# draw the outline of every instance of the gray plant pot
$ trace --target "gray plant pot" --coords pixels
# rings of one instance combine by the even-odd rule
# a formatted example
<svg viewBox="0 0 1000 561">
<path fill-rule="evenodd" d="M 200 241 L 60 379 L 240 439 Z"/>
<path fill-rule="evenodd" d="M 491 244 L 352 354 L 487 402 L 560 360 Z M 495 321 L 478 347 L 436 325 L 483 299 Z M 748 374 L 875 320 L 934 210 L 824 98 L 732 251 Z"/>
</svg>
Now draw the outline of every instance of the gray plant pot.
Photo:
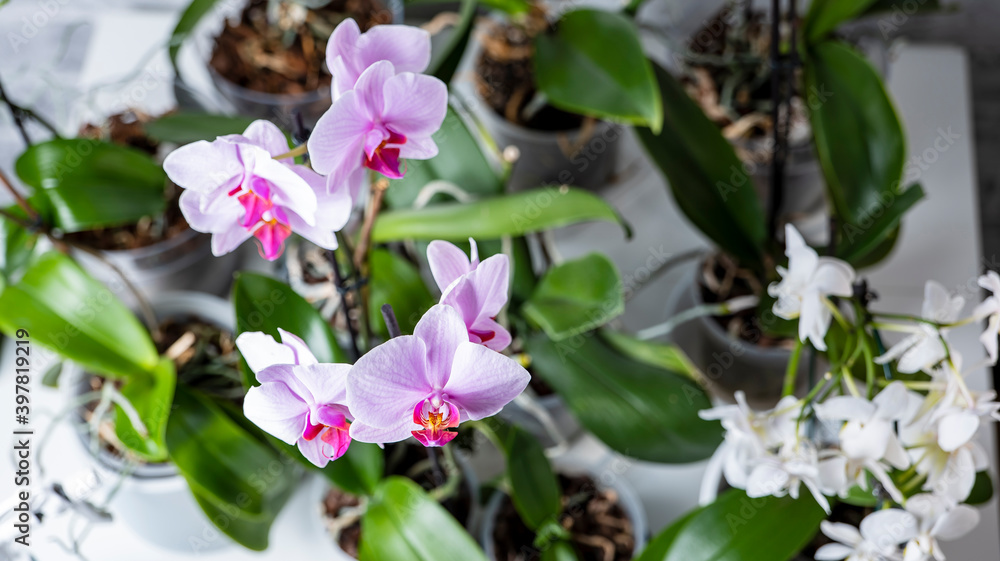
<svg viewBox="0 0 1000 561">
<path fill-rule="evenodd" d="M 121 485 L 110 504 L 111 514 L 145 540 L 162 548 L 195 556 L 201 553 L 231 546 L 233 542 L 219 531 L 205 516 L 183 478 L 172 463 L 140 464 L 131 467 L 131 472 L 122 458 L 111 453 L 102 447 L 96 456 L 91 454 L 87 431 L 81 420 L 78 429 L 81 444 L 101 480 L 112 483 L 121 480 Z M 193 315 L 227 329 L 234 329 L 231 305 L 220 298 L 200 293 L 176 292 L 160 294 L 154 297 L 151 304 L 158 317 L 162 319 L 187 315 Z M 64 375 L 74 398 L 87 390 L 89 377 L 80 367 L 73 363 L 66 363 Z"/>
<path fill-rule="evenodd" d="M 556 472 L 568 475 L 588 475 L 595 481 L 600 489 L 613 489 L 618 496 L 621 505 L 632 524 L 635 543 L 633 558 L 637 558 L 647 543 L 648 527 L 645 511 L 641 502 L 629 483 L 621 476 L 610 471 L 598 469 L 594 466 L 582 466 L 557 457 L 552 463 Z M 493 494 L 483 510 L 483 517 L 478 539 L 489 561 L 502 561 L 497 559 L 493 537 L 497 516 L 502 502 L 507 495 L 498 491 Z"/>
<path fill-rule="evenodd" d="M 761 347 L 739 338 L 732 337 L 710 316 L 701 316 L 676 328 L 670 337 L 685 352 L 708 379 L 716 396 L 731 402 L 736 391 L 744 391 L 751 406 L 762 409 L 771 408 L 781 397 L 786 369 L 791 356 L 791 349 L 775 347 Z M 700 261 L 692 267 L 668 297 L 666 314 L 670 317 L 687 309 L 704 304 L 697 277 L 702 265 Z M 808 353 L 804 353 L 798 368 L 797 391 L 808 385 Z M 823 372 L 818 365 L 817 372 Z"/>
<path fill-rule="evenodd" d="M 228 291 L 233 279 L 233 274 L 241 265 L 241 251 L 236 251 L 217 258 L 211 253 L 211 236 L 190 229 L 181 234 L 147 247 L 130 250 L 101 251 L 105 258 L 116 266 L 139 290 L 148 299 L 153 299 L 163 292 L 190 291 L 221 295 Z M 117 273 L 96 257 L 82 252 L 75 252 L 74 256 L 85 270 L 97 279 L 106 284 L 127 304 L 134 305 L 136 300 L 126 288 Z"/>
<path fill-rule="evenodd" d="M 499 414 L 502 419 L 510 423 L 517 425 L 535 436 L 544 447 L 549 448 L 571 444 L 583 433 L 583 428 L 561 397 L 557 393 L 539 397 L 527 391 L 505 407 Z"/>
</svg>

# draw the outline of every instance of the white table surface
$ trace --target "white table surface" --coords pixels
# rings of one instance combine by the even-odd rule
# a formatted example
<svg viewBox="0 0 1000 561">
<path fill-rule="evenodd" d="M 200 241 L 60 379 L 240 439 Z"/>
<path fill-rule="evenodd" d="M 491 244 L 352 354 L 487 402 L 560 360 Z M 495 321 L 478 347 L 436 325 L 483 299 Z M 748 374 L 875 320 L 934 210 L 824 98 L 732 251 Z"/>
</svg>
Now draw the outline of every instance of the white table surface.
<svg viewBox="0 0 1000 561">
<path fill-rule="evenodd" d="M 898 248 L 888 260 L 867 275 L 883 297 L 878 305 L 898 311 L 919 312 L 925 279 L 935 279 L 952 288 L 962 290 L 971 302 L 980 298 L 974 282 L 983 266 L 994 266 L 982 259 L 977 218 L 976 181 L 966 53 L 950 46 L 911 46 L 902 46 L 890 72 L 890 86 L 906 127 L 911 155 L 932 148 L 941 128 L 958 136 L 919 176 L 929 197 L 910 213 Z M 562 230 L 556 236 L 561 254 L 567 258 L 593 251 L 604 251 L 616 262 L 625 278 L 640 280 L 665 259 L 708 244 L 677 210 L 661 178 L 642 157 L 631 134 L 622 141 L 625 155 L 637 160 L 630 180 L 604 194 L 634 226 L 635 239 L 625 244 L 618 228 L 607 224 L 582 225 Z M 103 14 L 67 9 L 54 18 L 49 29 L 84 21 L 86 55 L 75 79 L 78 88 L 120 80 L 144 60 L 145 46 L 164 44 L 175 19 L 168 13 L 126 11 Z M 568 453 L 584 463 L 604 466 L 602 476 L 627 478 L 644 502 L 651 528 L 655 532 L 695 505 L 705 461 L 682 466 L 666 466 L 632 460 L 613 454 L 594 438 L 584 437 Z M 251 553 L 234 546 L 196 557 L 220 561 L 294 559 L 308 555 L 328 558 L 328 541 L 315 523 L 316 500 L 314 486 L 303 485 L 273 527 L 271 548 L 263 554 Z M 148 544 L 119 523 L 94 525 L 81 551 L 91 560 L 116 561 L 190 559 L 194 554 L 170 552 Z M 169 107 L 169 70 L 164 53 L 152 57 L 131 84 L 107 89 L 116 92 L 96 99 L 86 111 L 119 106 L 122 100 L 146 101 L 153 110 Z M 69 491 L 86 489 L 90 474 L 87 459 L 69 428 L 57 428 L 41 459 L 34 460 L 48 468 L 47 478 L 69 482 Z M 995 557 L 1000 548 L 996 498 L 980 510 L 983 521 L 966 539 L 946 545 L 950 560 L 973 561 Z M 634 330 L 662 321 L 664 304 L 674 279 L 669 275 L 643 289 L 631 300 L 623 323 Z M 36 524 L 32 553 L 42 561 L 73 559 L 53 538 L 64 537 L 71 521 L 66 517 L 48 522 L 43 532 Z M 61 408 L 63 395 L 40 386 L 41 368 L 38 364 L 33 384 L 33 425 L 40 434 L 53 413 Z M 952 338 L 969 365 L 984 355 L 975 337 L 977 326 L 969 326 Z M 17 152 L 16 137 L 7 125 L 0 130 L 0 165 L 7 166 Z M 14 395 L 7 350 L 1 355 L 0 396 Z M 992 383 L 985 367 L 969 376 L 973 389 L 987 389 Z M 994 427 L 980 435 L 995 463 Z M 0 419 L 13 416 L 11 399 L 0 399 Z M 12 465 L 0 460 L 0 480 L 11 481 Z M 31 14 L 31 4 L 15 1 L 1 13 L 13 7 Z M 16 19 L 0 20 L 0 32 L 16 27 Z M 12 67 L 11 59 L 0 55 L 0 71 Z M 189 68 L 198 61 L 190 52 L 182 59 Z M 6 450 L 11 435 L 1 435 Z"/>
</svg>

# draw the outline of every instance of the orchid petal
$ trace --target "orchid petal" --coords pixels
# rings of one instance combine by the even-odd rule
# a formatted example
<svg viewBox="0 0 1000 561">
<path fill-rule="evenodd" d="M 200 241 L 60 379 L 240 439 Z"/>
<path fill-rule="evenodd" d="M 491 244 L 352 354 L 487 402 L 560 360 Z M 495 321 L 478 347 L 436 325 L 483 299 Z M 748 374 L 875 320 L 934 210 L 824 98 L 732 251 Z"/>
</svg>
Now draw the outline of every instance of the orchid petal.
<svg viewBox="0 0 1000 561">
<path fill-rule="evenodd" d="M 975 509 L 967 505 L 957 505 L 950 511 L 946 513 L 937 520 L 930 532 L 932 536 L 945 541 L 949 541 L 957 539 L 969 533 L 974 527 L 978 525 L 980 518 L 979 512 Z"/>
<path fill-rule="evenodd" d="M 429 137 L 441 127 L 447 110 L 447 88 L 443 82 L 435 77 L 407 72 L 391 77 L 385 83 L 384 111 L 382 113 L 383 122 L 394 131 L 409 138 Z"/>
<path fill-rule="evenodd" d="M 267 382 L 249 389 L 244 399 L 243 408 L 246 418 L 265 431 L 288 444 L 293 444 L 300 438 L 305 427 L 306 417 L 309 410 L 308 404 L 291 390 L 286 384 L 278 382 Z"/>
<path fill-rule="evenodd" d="M 940 448 L 946 452 L 953 452 L 970 441 L 980 427 L 980 417 L 971 411 L 960 411 L 947 415 L 941 419 L 938 430 L 938 441 Z"/>
<path fill-rule="evenodd" d="M 854 549 L 845 545 L 837 543 L 830 543 L 822 546 L 815 552 L 815 559 L 818 561 L 837 561 L 845 559 L 854 553 Z"/>
<path fill-rule="evenodd" d="M 355 424 L 359 422 L 378 428 L 396 427 L 403 419 L 409 428 L 414 405 L 429 396 L 435 390 L 425 371 L 425 357 L 427 350 L 423 340 L 415 336 L 401 336 L 389 340 L 358 359 L 347 379 L 347 401 L 355 418 Z"/>
<path fill-rule="evenodd" d="M 888 550 L 916 536 L 918 532 L 918 526 L 916 518 L 912 514 L 901 509 L 892 508 L 877 511 L 865 517 L 860 524 L 860 534 L 866 541 L 881 545 L 883 550 Z"/>
<path fill-rule="evenodd" d="M 271 336 L 262 332 L 244 332 L 237 337 L 235 341 L 237 347 L 250 368 L 256 374 L 270 366 L 278 364 L 297 364 L 295 349 L 285 344 L 279 343 Z"/>
<path fill-rule="evenodd" d="M 288 140 L 278 127 L 271 122 L 266 120 L 254 120 L 242 134 L 249 142 L 265 150 L 273 157 L 287 153 L 289 150 Z M 293 158 L 285 158 L 277 161 L 283 164 L 290 165 L 294 162 Z"/>
<path fill-rule="evenodd" d="M 180 147 L 168 154 L 163 163 L 164 170 L 172 181 L 185 189 L 207 194 L 221 187 L 229 189 L 238 185 L 243 176 L 243 167 L 240 163 L 237 147 L 232 144 L 223 142 L 210 142 L 202 140 Z"/>
<path fill-rule="evenodd" d="M 347 364 L 314 364 L 306 366 L 300 366 L 295 369 L 296 376 L 299 380 L 309 391 L 316 405 L 321 405 L 345 403 L 347 398 L 346 389 L 346 383 L 351 366 Z"/>
<path fill-rule="evenodd" d="M 252 233 L 248 231 L 239 224 L 234 222 L 223 230 L 214 232 L 211 242 L 212 254 L 217 257 L 230 253 L 238 247 L 244 242 L 252 237 Z"/>
<path fill-rule="evenodd" d="M 834 420 L 855 421 L 864 422 L 871 418 L 874 414 L 876 410 L 875 405 L 871 402 L 862 398 L 847 396 L 834 396 L 821 403 L 818 403 L 814 406 L 818 417 L 824 420 Z"/>
<path fill-rule="evenodd" d="M 466 342 L 460 345 L 455 355 L 450 378 L 444 388 L 448 400 L 458 406 L 467 417 L 462 420 L 477 420 L 497 414 L 504 406 L 523 392 L 532 377 L 519 363 L 501 354 L 477 344 Z"/>
<path fill-rule="evenodd" d="M 414 330 L 414 335 L 424 342 L 426 366 L 426 379 L 430 387 L 439 388 L 446 386 L 456 358 L 456 353 L 461 344 L 468 342 L 468 335 L 466 326 L 458 312 L 449 306 L 435 305 L 419 320 Z"/>
<path fill-rule="evenodd" d="M 428 246 L 426 255 L 432 275 L 439 289 L 442 293 L 460 277 L 471 270 L 470 258 L 459 248 L 450 242 L 439 240 L 433 240 Z"/>
<path fill-rule="evenodd" d="M 318 362 L 312 352 L 301 338 L 296 335 L 282 329 L 278 328 L 279 335 L 281 338 L 281 344 L 293 351 L 295 359 L 294 364 L 305 366 L 315 364 Z"/>
<path fill-rule="evenodd" d="M 418 27 L 406 25 L 378 25 L 370 29 L 358 39 L 358 52 L 365 67 L 382 60 L 390 61 L 398 72 L 409 72 L 418 73 L 422 72 L 428 67 L 431 57 L 431 34 Z"/>
<path fill-rule="evenodd" d="M 418 427 L 413 424 L 411 418 L 407 418 L 393 426 L 381 428 L 371 426 L 356 420 L 351 424 L 350 431 L 350 436 L 359 442 L 374 443 L 379 445 L 402 441 L 412 436 L 412 431 Z"/>
<path fill-rule="evenodd" d="M 833 523 L 826 521 L 822 521 L 820 527 L 823 534 L 836 541 L 849 546 L 855 547 L 861 544 L 863 540 L 862 535 L 856 527 L 843 523 Z"/>
</svg>

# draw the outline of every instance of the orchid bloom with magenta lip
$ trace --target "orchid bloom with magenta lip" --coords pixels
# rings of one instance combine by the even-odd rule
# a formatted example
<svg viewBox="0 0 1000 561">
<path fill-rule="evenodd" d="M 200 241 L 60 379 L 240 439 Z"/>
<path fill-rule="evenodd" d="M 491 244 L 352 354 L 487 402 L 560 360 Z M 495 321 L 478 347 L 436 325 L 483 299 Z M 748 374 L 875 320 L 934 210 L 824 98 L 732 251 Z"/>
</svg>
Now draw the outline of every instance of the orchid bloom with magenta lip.
<svg viewBox="0 0 1000 561">
<path fill-rule="evenodd" d="M 289 151 L 287 140 L 278 128 L 268 121 L 258 120 L 251 124 L 243 134 L 219 137 L 213 142 L 199 141 L 179 148 L 166 157 L 163 166 L 170 179 L 184 190 L 180 198 L 180 209 L 193 230 L 212 234 L 212 252 L 217 256 L 231 252 L 252 236 L 257 239 L 262 257 L 272 261 L 281 254 L 286 239 L 294 232 L 327 249 L 337 248 L 335 233 L 346 224 L 351 210 L 350 197 L 345 189 L 326 190 L 323 178 L 305 166 L 295 165 L 291 158 L 274 159 Z"/>
<path fill-rule="evenodd" d="M 347 397 L 355 418 L 350 428 L 350 435 L 354 440 L 382 444 L 400 441 L 412 436 L 425 446 L 444 446 L 458 434 L 451 430 L 461 422 L 478 420 L 494 415 L 522 392 L 531 377 L 515 360 L 470 341 L 464 322 L 458 312 L 449 306 L 435 305 L 420 319 L 412 335 L 393 338 L 372 350 L 357 361 L 347 381 Z"/>
<path fill-rule="evenodd" d="M 364 182 L 366 167 L 392 179 L 404 177 L 400 159 L 429 159 L 438 154 L 438 147 L 430 136 L 441 127 L 447 110 L 447 89 L 444 83 L 435 77 L 407 72 L 397 73 L 392 62 L 384 60 L 373 64 L 362 72 L 353 90 L 345 92 L 320 119 L 307 144 L 314 169 L 327 177 L 328 188 L 332 190 L 344 185 L 348 186 L 352 197 L 357 197 Z"/>
<path fill-rule="evenodd" d="M 328 43 L 326 55 L 327 64 L 333 77 L 331 86 L 334 100 L 354 88 L 361 74 L 374 63 L 384 60 L 391 62 L 397 72 L 407 72 L 420 73 L 426 69 L 431 59 L 431 36 L 427 31 L 418 27 L 405 25 L 377 25 L 363 33 L 354 19 L 348 18 L 339 24 L 334 31 Z"/>
<path fill-rule="evenodd" d="M 442 294 L 441 303 L 455 308 L 461 315 L 467 327 L 470 342 L 482 344 L 498 352 L 504 350 L 511 343 L 511 334 L 494 319 L 506 304 L 508 297 L 509 273 L 509 258 L 502 254 L 494 255 L 480 263 L 476 241 L 470 238 L 471 254 L 467 257 L 463 251 L 449 242 L 437 240 L 431 242 L 426 252 L 431 272 Z"/>
<path fill-rule="evenodd" d="M 784 319 L 799 319 L 798 334 L 802 342 L 809 340 L 818 351 L 826 351 L 824 339 L 832 319 L 832 314 L 827 301 L 828 296 L 850 296 L 856 273 L 846 262 L 830 257 L 819 257 L 816 251 L 807 245 L 795 227 L 788 223 L 786 227 L 786 254 L 789 260 L 788 268 L 777 267 L 782 280 L 768 286 L 768 294 L 777 298 L 773 308 L 774 314 Z"/>
<path fill-rule="evenodd" d="M 320 468 L 342 456 L 348 450 L 351 440 L 349 433 L 351 414 L 346 404 L 346 382 L 351 366 L 346 364 L 320 364 L 299 337 L 279 329 L 282 342 L 278 343 L 269 335 L 259 332 L 242 333 L 236 340 L 237 346 L 261 385 L 249 389 L 244 401 L 244 415 L 263 430 L 288 444 L 296 444 L 305 458 Z"/>
</svg>

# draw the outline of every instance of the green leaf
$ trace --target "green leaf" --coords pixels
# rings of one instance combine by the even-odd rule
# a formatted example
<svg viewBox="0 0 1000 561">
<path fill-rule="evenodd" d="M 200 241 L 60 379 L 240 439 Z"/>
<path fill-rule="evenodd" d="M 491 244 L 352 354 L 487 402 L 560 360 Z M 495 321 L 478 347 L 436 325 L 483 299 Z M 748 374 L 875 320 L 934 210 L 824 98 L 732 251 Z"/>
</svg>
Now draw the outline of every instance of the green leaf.
<svg viewBox="0 0 1000 561">
<path fill-rule="evenodd" d="M 266 548 L 268 529 L 293 489 L 301 473 L 293 458 L 278 452 L 263 442 L 261 435 L 250 434 L 207 397 L 179 385 L 174 400 L 175 407 L 167 424 L 166 442 L 171 458 L 214 524 L 222 531 L 248 548 L 260 550 Z M 227 515 L 221 518 L 213 517 L 220 510 Z M 233 519 L 248 523 L 232 524 Z M 250 533 L 247 525 L 257 531 Z"/>
<path fill-rule="evenodd" d="M 166 460 L 168 455 L 165 439 L 167 422 L 171 409 L 176 383 L 176 369 L 171 359 L 161 358 L 156 368 L 147 373 L 143 372 L 129 377 L 119 390 L 136 411 L 145 429 L 144 434 L 138 431 L 120 405 L 115 405 L 116 414 L 115 427 L 117 437 L 124 445 L 148 462 L 161 462 Z"/>
<path fill-rule="evenodd" d="M 602 330 L 601 337 L 617 351 L 634 360 L 675 373 L 682 374 L 691 379 L 697 381 L 703 376 L 680 348 L 673 344 L 667 344 L 641 340 L 627 334 L 610 330 Z"/>
<path fill-rule="evenodd" d="M 663 101 L 664 115 L 663 131 L 658 135 L 646 128 L 635 129 L 649 155 L 665 175 L 678 206 L 691 222 L 725 252 L 738 259 L 746 267 L 762 269 L 763 248 L 767 238 L 766 220 L 751 177 L 746 172 L 730 143 L 723 137 L 717 125 L 710 121 L 673 76 L 658 66 L 654 66 Z"/>
<path fill-rule="evenodd" d="M 42 384 L 46 387 L 53 388 L 57 388 L 62 372 L 64 363 L 61 360 L 56 362 L 45 371 L 42 380 Z"/>
<path fill-rule="evenodd" d="M 840 239 L 837 245 L 837 256 L 857 267 L 865 259 L 891 238 L 893 243 L 903 215 L 925 196 L 922 186 L 917 183 L 901 193 L 891 192 L 878 207 L 878 214 L 873 213 L 861 224 L 844 223 L 840 228 Z"/>
<path fill-rule="evenodd" d="M 460 19 L 449 31 L 448 42 L 439 50 L 433 51 L 430 63 L 426 73 L 440 79 L 446 84 L 450 83 L 466 50 L 472 31 L 472 27 L 477 11 L 477 0 L 462 0 Z"/>
<path fill-rule="evenodd" d="M 855 485 L 850 488 L 845 496 L 839 498 L 840 501 L 851 505 L 866 508 L 875 508 L 879 502 L 879 498 L 870 490 L 863 490 L 859 485 Z"/>
<path fill-rule="evenodd" d="M 798 499 L 769 497 L 750 499 L 743 491 L 734 489 L 722 495 L 712 504 L 699 508 L 673 524 L 656 537 L 636 561 L 786 561 L 793 558 L 815 535 L 825 514 L 808 493 Z"/>
<path fill-rule="evenodd" d="M 586 115 L 621 120 L 650 127 L 654 132 L 659 132 L 664 114 L 657 85 L 649 62 L 644 55 L 637 31 L 631 20 L 620 14 L 604 10 L 588 9 L 577 9 L 564 14 L 553 31 L 538 35 L 535 40 L 534 68 L 538 87 L 552 105 L 564 110 Z"/>
<path fill-rule="evenodd" d="M 527 13 L 531 8 L 531 3 L 527 0 L 481 0 L 484 6 L 504 12 L 510 15 L 517 15 Z"/>
<path fill-rule="evenodd" d="M 906 12 L 902 12 L 904 8 L 898 0 L 875 0 L 869 4 L 867 10 L 860 16 L 865 17 L 881 15 L 890 12 L 900 11 L 905 15 L 923 14 L 931 12 L 945 11 L 949 12 L 958 11 L 961 5 L 949 3 L 946 7 L 941 4 L 940 0 L 921 0 L 914 5 L 910 3 L 905 5 Z M 883 22 L 879 21 L 879 27 L 884 35 L 887 30 L 886 25 L 893 31 L 897 30 L 899 26 L 891 21 Z"/>
<path fill-rule="evenodd" d="M 194 112 L 179 112 L 165 115 L 143 125 L 147 134 L 158 141 L 179 144 L 186 144 L 202 140 L 213 141 L 216 137 L 231 134 L 242 134 L 254 120 L 246 117 Z"/>
<path fill-rule="evenodd" d="M 373 229 L 372 242 L 383 243 L 408 239 L 465 241 L 470 237 L 480 240 L 498 239 L 506 235 L 516 236 L 586 221 L 606 221 L 621 224 L 627 235 L 631 235 L 627 226 L 615 210 L 600 198 L 583 190 L 572 188 L 543 188 L 510 194 L 474 202 L 441 204 L 421 209 L 404 209 L 380 213 Z"/>
<path fill-rule="evenodd" d="M 217 0 L 192 0 L 180 17 L 171 34 L 168 51 L 169 58 L 176 74 L 179 78 L 180 74 L 177 60 L 181 47 L 191 32 L 195 29 L 202 17 L 208 13 L 216 5 Z"/>
<path fill-rule="evenodd" d="M 708 396 L 697 384 L 685 376 L 634 360 L 617 351 L 596 332 L 557 343 L 540 334 L 529 337 L 525 344 L 531 360 L 531 371 L 553 387 L 585 427 L 614 450 L 637 459 L 665 463 L 683 463 L 701 460 L 711 456 L 721 441 L 723 432 L 719 423 L 701 420 L 697 411 L 711 406 Z"/>
<path fill-rule="evenodd" d="M 405 178 L 391 181 L 391 186 L 385 193 L 387 205 L 392 208 L 409 208 L 413 205 L 422 189 L 431 182 L 440 181 L 448 182 L 474 197 L 489 197 L 503 193 L 504 185 L 500 175 L 485 154 L 483 145 L 458 112 L 449 106 L 442 127 L 432 136 L 439 148 L 439 155 L 427 160 L 408 160 Z M 433 203 L 452 200 L 444 194 L 438 194 L 429 200 Z M 499 155 L 493 155 L 492 161 L 499 162 Z"/>
<path fill-rule="evenodd" d="M 604 324 L 621 314 L 624 310 L 624 298 L 621 279 L 614 264 L 603 254 L 592 253 L 584 257 L 554 266 L 544 275 L 532 295 L 522 308 L 525 317 L 541 327 L 552 340 L 557 341 L 591 330 Z"/>
<path fill-rule="evenodd" d="M 16 278 L 17 274 L 30 260 L 36 246 L 38 235 L 29 232 L 18 224 L 5 218 L 0 217 L 0 277 L 9 279 Z M 19 206 L 15 205 L 4 210 L 8 213 L 27 222 L 31 222 L 25 213 Z"/>
<path fill-rule="evenodd" d="M 127 378 L 138 373 L 151 371 L 160 360 L 147 330 L 107 287 L 93 279 L 70 258 L 58 252 L 50 251 L 36 257 L 28 267 L 20 281 L 6 286 L 0 296 L 0 330 L 9 335 L 20 329 L 26 329 L 36 343 L 80 364 L 86 371 L 112 378 Z"/>
<path fill-rule="evenodd" d="M 536 530 L 548 522 L 556 521 L 562 510 L 561 498 L 562 492 L 557 478 L 543 448 L 536 438 L 519 427 L 510 426 L 505 438 L 504 445 L 507 461 L 507 473 L 511 487 L 511 497 L 515 507 L 523 522 L 531 529 Z"/>
<path fill-rule="evenodd" d="M 74 232 L 135 222 L 142 217 L 161 214 L 166 206 L 165 192 L 166 176 L 161 167 L 147 154 L 138 150 L 100 141 L 85 139 L 55 139 L 32 146 L 19 157 L 16 163 L 17 175 L 35 190 L 30 201 L 40 212 L 47 223 L 66 232 Z"/>
<path fill-rule="evenodd" d="M 861 224 L 880 209 L 884 197 L 896 196 L 903 169 L 905 154 L 905 139 L 900 121 L 878 74 L 869 62 L 851 48 L 836 41 L 828 41 L 810 46 L 805 64 L 804 84 L 809 96 L 810 117 L 818 155 L 827 183 L 828 195 L 840 220 L 854 224 Z"/>
<path fill-rule="evenodd" d="M 369 315 L 372 319 L 372 328 L 376 333 L 387 337 L 388 333 L 380 311 L 382 305 L 388 303 L 392 305 L 403 334 L 411 334 L 420 318 L 436 301 L 425 285 L 418 269 L 407 260 L 386 249 L 374 249 L 370 256 L 370 275 L 371 291 L 369 297 Z"/>
<path fill-rule="evenodd" d="M 356 495 L 369 495 L 373 494 L 384 473 L 384 454 L 379 445 L 353 441 L 347 453 L 321 470 L 324 476 L 338 487 L 346 492 Z"/>
<path fill-rule="evenodd" d="M 332 331 L 316 309 L 286 284 L 270 277 L 254 273 L 237 273 L 232 290 L 232 300 L 235 307 L 237 335 L 246 332 L 265 332 L 280 341 L 278 327 L 303 339 L 320 363 L 349 363 L 349 358 L 337 343 Z M 244 363 L 243 368 L 245 387 L 258 385 L 252 373 Z"/>
<path fill-rule="evenodd" d="M 984 504 L 992 498 L 994 490 L 992 479 L 988 471 L 977 472 L 975 482 L 972 490 L 969 496 L 964 503 L 974 506 Z"/>
<path fill-rule="evenodd" d="M 543 550 L 539 561 L 579 561 L 579 558 L 571 543 L 563 540 L 560 540 L 553 543 L 547 548 Z"/>
<path fill-rule="evenodd" d="M 362 519 L 362 531 L 360 561 L 487 561 L 485 556 L 474 539 L 446 510 L 411 480 L 394 475 L 380 483 L 369 503 L 368 508 Z"/>
<path fill-rule="evenodd" d="M 814 43 L 823 39 L 843 23 L 853 19 L 865 13 L 876 0 L 813 0 L 803 22 L 803 35 L 808 43 Z"/>
</svg>

